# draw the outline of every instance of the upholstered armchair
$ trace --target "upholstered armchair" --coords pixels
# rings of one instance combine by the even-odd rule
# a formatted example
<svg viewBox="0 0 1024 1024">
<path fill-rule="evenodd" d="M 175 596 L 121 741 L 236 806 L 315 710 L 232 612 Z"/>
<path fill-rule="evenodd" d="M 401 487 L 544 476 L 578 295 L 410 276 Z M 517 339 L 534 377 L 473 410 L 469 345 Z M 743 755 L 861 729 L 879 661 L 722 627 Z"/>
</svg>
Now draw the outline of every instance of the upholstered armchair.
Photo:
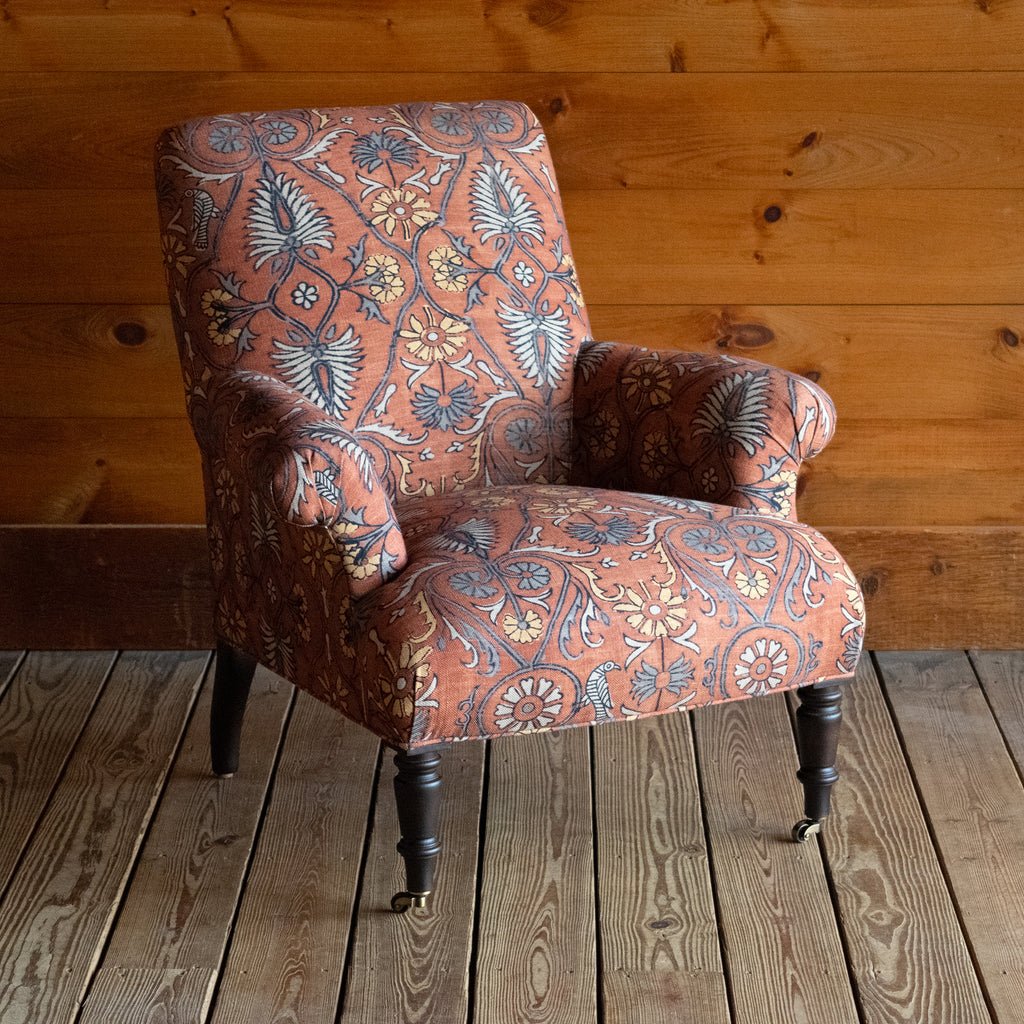
<svg viewBox="0 0 1024 1024">
<path fill-rule="evenodd" d="M 842 683 L 853 675 L 863 635 L 863 604 L 855 578 L 828 541 L 795 518 L 796 470 L 825 446 L 834 429 L 834 408 L 820 387 L 793 374 L 729 356 L 648 350 L 592 340 L 544 133 L 530 109 L 512 102 L 483 102 L 240 114 L 189 121 L 164 132 L 155 157 L 164 260 L 191 421 L 202 453 L 219 642 L 211 730 L 214 771 L 233 773 L 246 694 L 258 661 L 367 728 L 397 752 L 396 792 L 408 886 L 392 907 L 423 906 L 434 884 L 441 750 L 453 741 L 502 737 L 658 715 L 797 688 L 801 698 L 797 730 L 806 817 L 793 832 L 803 840 L 829 811 Z"/>
</svg>

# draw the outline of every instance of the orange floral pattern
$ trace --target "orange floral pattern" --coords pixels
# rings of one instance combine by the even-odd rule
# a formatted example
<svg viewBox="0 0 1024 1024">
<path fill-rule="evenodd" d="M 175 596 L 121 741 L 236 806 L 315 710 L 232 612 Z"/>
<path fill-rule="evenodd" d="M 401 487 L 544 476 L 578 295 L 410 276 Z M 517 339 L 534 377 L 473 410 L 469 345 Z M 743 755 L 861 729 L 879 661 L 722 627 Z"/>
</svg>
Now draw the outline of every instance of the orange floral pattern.
<svg viewBox="0 0 1024 1024">
<path fill-rule="evenodd" d="M 203 457 L 218 635 L 400 748 L 646 716 L 853 675 L 863 632 L 863 602 L 853 574 L 823 537 L 795 522 L 796 472 L 831 436 L 834 412 L 823 391 L 796 376 L 746 361 L 593 343 L 543 132 L 526 106 L 497 102 L 291 111 L 203 118 L 166 131 L 157 150 L 162 250 L 191 420 Z"/>
</svg>

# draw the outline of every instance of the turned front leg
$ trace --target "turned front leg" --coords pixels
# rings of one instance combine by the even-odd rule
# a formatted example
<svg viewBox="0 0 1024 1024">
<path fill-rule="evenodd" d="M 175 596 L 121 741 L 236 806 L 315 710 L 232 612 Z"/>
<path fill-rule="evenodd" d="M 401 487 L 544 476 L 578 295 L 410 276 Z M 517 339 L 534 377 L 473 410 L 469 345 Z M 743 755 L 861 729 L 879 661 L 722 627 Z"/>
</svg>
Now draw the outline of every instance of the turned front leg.
<svg viewBox="0 0 1024 1024">
<path fill-rule="evenodd" d="M 793 834 L 796 841 L 804 841 L 809 835 L 820 831 L 820 821 L 829 814 L 831 790 L 839 775 L 835 766 L 841 720 L 842 685 L 832 683 L 822 683 L 798 689 L 800 704 L 796 713 L 798 754 L 800 767 L 797 776 L 804 788 L 804 811 L 806 818 L 794 827 Z"/>
<path fill-rule="evenodd" d="M 441 800 L 441 781 L 438 769 L 441 759 L 441 751 L 434 749 L 426 752 L 398 752 L 393 759 L 398 771 L 393 782 L 401 836 L 397 849 L 405 861 L 407 891 L 398 893 L 392 898 L 392 909 L 402 913 L 411 906 L 424 907 L 433 887 L 434 872 L 440 849 L 438 836 Z"/>
</svg>

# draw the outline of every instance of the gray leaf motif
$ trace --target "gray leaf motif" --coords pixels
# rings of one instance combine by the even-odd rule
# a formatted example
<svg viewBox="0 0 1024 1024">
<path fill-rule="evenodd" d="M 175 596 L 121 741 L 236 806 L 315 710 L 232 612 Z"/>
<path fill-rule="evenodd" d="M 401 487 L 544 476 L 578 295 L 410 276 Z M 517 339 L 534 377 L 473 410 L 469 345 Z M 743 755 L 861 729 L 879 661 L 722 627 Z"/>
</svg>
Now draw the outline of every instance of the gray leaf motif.
<svg viewBox="0 0 1024 1024">
<path fill-rule="evenodd" d="M 499 317 L 511 341 L 514 354 L 527 379 L 537 381 L 536 386 L 547 385 L 554 387 L 562 381 L 562 369 L 571 363 L 572 335 L 569 318 L 564 314 L 561 306 L 550 312 L 544 302 L 538 310 L 517 309 L 499 299 Z"/>
<path fill-rule="evenodd" d="M 340 337 L 335 337 L 336 329 L 332 325 L 323 336 L 303 344 L 293 345 L 274 339 L 272 357 L 274 365 L 286 382 L 323 410 L 334 416 L 341 417 L 350 407 L 353 387 L 362 362 L 361 337 L 355 334 L 354 327 L 350 324 Z"/>
<path fill-rule="evenodd" d="M 471 207 L 474 229 L 480 233 L 480 241 L 485 242 L 496 236 L 527 235 L 542 243 L 544 236 L 544 228 L 532 201 L 519 185 L 509 170 L 499 161 L 492 165 L 484 165 L 476 171 L 471 188 Z"/>
</svg>

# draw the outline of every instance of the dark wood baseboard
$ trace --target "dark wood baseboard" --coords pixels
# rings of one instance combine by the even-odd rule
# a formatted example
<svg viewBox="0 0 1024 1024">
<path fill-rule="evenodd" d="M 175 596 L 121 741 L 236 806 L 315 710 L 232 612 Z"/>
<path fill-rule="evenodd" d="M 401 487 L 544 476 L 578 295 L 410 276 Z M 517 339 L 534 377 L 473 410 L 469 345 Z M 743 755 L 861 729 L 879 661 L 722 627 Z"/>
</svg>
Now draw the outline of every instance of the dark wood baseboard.
<svg viewBox="0 0 1024 1024">
<path fill-rule="evenodd" d="M 0 525 L 0 649 L 205 649 L 214 647 L 205 528 L 191 525 L 86 525 L 64 526 Z M 822 528 L 856 571 L 866 594 L 869 648 L 879 650 L 962 649 L 1024 649 L 1024 528 L 1006 527 L 864 528 Z"/>
</svg>

